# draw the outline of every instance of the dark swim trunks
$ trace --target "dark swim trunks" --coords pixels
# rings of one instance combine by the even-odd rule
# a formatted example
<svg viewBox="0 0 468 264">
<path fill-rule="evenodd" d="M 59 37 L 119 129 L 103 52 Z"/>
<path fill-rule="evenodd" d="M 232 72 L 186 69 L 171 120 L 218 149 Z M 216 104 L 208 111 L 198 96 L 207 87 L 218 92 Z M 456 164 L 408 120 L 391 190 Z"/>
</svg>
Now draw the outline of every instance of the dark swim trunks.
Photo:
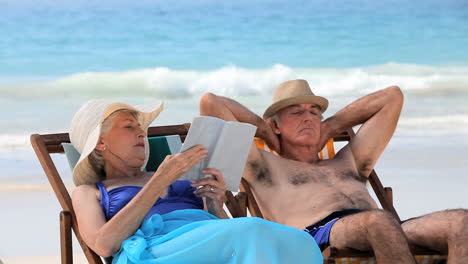
<svg viewBox="0 0 468 264">
<path fill-rule="evenodd" d="M 329 246 L 329 237 L 331 229 L 334 223 L 341 218 L 345 217 L 345 216 L 357 213 L 362 212 L 362 210 L 356 209 L 345 209 L 347 210 L 336 211 L 319 221 L 305 228 L 304 231 L 308 232 L 315 240 L 321 250 L 322 251 Z"/>
</svg>

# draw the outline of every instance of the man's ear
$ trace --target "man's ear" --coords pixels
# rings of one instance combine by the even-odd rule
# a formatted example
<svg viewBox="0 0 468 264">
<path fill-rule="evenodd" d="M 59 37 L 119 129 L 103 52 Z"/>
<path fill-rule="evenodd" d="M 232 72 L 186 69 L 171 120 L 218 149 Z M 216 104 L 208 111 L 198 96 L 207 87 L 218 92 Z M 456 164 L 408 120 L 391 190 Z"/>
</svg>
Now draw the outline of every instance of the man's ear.
<svg viewBox="0 0 468 264">
<path fill-rule="evenodd" d="M 273 120 L 275 119 L 271 117 L 266 120 L 267 123 L 270 127 L 273 132 L 278 135 L 280 134 L 279 125 L 278 127 L 277 121 Z"/>
</svg>

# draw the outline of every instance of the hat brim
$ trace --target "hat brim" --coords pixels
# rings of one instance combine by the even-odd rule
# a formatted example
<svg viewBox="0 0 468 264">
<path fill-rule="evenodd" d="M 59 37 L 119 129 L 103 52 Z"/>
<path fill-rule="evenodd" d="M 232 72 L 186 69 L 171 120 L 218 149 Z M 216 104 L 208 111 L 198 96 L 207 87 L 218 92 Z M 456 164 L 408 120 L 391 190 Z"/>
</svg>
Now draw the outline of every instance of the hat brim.
<svg viewBox="0 0 468 264">
<path fill-rule="evenodd" d="M 318 105 L 320 108 L 321 113 L 324 113 L 328 107 L 328 100 L 325 98 L 320 96 L 310 95 L 307 95 L 303 96 L 298 96 L 285 99 L 279 101 L 273 104 L 265 110 L 264 115 L 263 113 L 263 118 L 266 119 L 271 117 L 280 110 L 286 107 L 297 104 L 309 103 Z"/>
<path fill-rule="evenodd" d="M 97 126 L 89 135 L 79 159 L 73 171 L 73 180 L 76 186 L 84 184 L 95 184 L 100 177 L 96 173 L 89 162 L 88 157 L 94 150 L 99 140 L 99 137 L 101 133 L 101 124 L 107 117 L 116 111 L 123 110 L 132 110 L 138 112 L 138 121 L 145 132 L 149 126 L 160 113 L 163 109 L 163 105 L 162 101 L 154 104 L 138 105 L 134 107 L 130 105 L 122 103 L 114 103 L 107 106 L 102 115 L 101 120 Z M 149 152 L 148 139 L 145 137 L 145 151 L 146 157 L 142 169 L 145 168 L 149 158 Z"/>
</svg>

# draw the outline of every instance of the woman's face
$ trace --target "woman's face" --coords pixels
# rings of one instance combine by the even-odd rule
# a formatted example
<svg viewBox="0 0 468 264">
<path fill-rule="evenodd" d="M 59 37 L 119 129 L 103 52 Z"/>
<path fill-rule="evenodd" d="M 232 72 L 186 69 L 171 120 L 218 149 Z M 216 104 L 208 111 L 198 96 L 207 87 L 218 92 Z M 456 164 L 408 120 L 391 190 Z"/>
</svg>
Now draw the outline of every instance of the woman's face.
<svg viewBox="0 0 468 264">
<path fill-rule="evenodd" d="M 101 137 L 101 142 L 105 148 L 102 154 L 106 162 L 122 162 L 126 165 L 133 168 L 140 168 L 143 164 L 146 157 L 145 154 L 145 143 L 146 132 L 141 127 L 135 116 L 128 112 L 119 112 L 111 121 L 110 129 Z"/>
</svg>

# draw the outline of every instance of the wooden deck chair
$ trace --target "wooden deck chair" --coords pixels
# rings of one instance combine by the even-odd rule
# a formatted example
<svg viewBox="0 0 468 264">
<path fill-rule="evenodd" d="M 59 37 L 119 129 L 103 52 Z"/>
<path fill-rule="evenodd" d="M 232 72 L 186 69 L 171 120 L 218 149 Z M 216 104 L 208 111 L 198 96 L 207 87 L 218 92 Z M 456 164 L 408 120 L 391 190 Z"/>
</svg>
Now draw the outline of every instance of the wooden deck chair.
<svg viewBox="0 0 468 264">
<path fill-rule="evenodd" d="M 268 219 L 268 216 L 263 215 L 248 182 L 242 178 L 240 189 L 241 191 L 236 195 L 234 200 L 230 200 L 226 203 L 229 209 L 233 208 L 235 212 L 236 216 L 246 216 L 248 210 L 251 216 L 254 216 Z M 339 250 L 332 247 L 328 247 L 322 252 L 324 259 L 324 264 L 367 264 L 376 263 L 372 252 L 363 252 L 355 250 Z M 401 221 L 393 205 L 392 189 L 389 187 L 383 187 L 374 169 L 369 176 L 369 182 L 373 189 L 383 209 L 389 212 L 399 221 Z M 411 246 L 411 249 L 418 263 L 431 264 L 439 264 L 446 263 L 447 255 L 421 247 Z M 328 158 L 333 158 L 335 154 L 334 147 L 334 142 L 349 141 L 355 136 L 354 131 L 351 129 L 344 132 L 330 140 L 325 147 L 319 154 L 321 159 Z M 255 139 L 258 147 L 274 154 L 274 151 L 269 149 L 262 140 Z M 229 204 L 233 201 L 236 205 Z"/>
<path fill-rule="evenodd" d="M 42 134 L 44 135 L 35 134 L 31 135 L 31 143 L 49 181 L 53 190 L 57 197 L 62 208 L 60 214 L 60 234 L 61 256 L 61 263 L 73 264 L 72 247 L 72 230 L 73 230 L 88 262 L 92 264 L 102 264 L 103 260 L 87 246 L 79 232 L 79 227 L 77 223 L 72 204 L 70 195 L 52 159 L 51 154 L 64 153 L 64 148 L 62 143 L 69 143 L 70 141 L 68 133 L 61 133 L 57 134 Z M 190 124 L 183 124 L 179 125 L 167 126 L 149 127 L 148 133 L 150 148 L 152 144 L 159 144 L 160 140 L 158 141 L 152 140 L 151 137 L 158 137 L 172 135 L 179 135 L 182 142 L 184 140 L 189 128 Z M 167 154 L 167 150 L 165 150 L 166 154 L 160 154 L 160 148 L 157 153 L 150 151 L 150 160 L 156 160 L 157 165 L 161 162 Z M 147 170 L 155 170 L 157 166 L 149 162 L 147 166 Z M 234 199 L 230 202 L 234 204 Z M 235 198 L 231 195 L 231 199 Z"/>
</svg>

